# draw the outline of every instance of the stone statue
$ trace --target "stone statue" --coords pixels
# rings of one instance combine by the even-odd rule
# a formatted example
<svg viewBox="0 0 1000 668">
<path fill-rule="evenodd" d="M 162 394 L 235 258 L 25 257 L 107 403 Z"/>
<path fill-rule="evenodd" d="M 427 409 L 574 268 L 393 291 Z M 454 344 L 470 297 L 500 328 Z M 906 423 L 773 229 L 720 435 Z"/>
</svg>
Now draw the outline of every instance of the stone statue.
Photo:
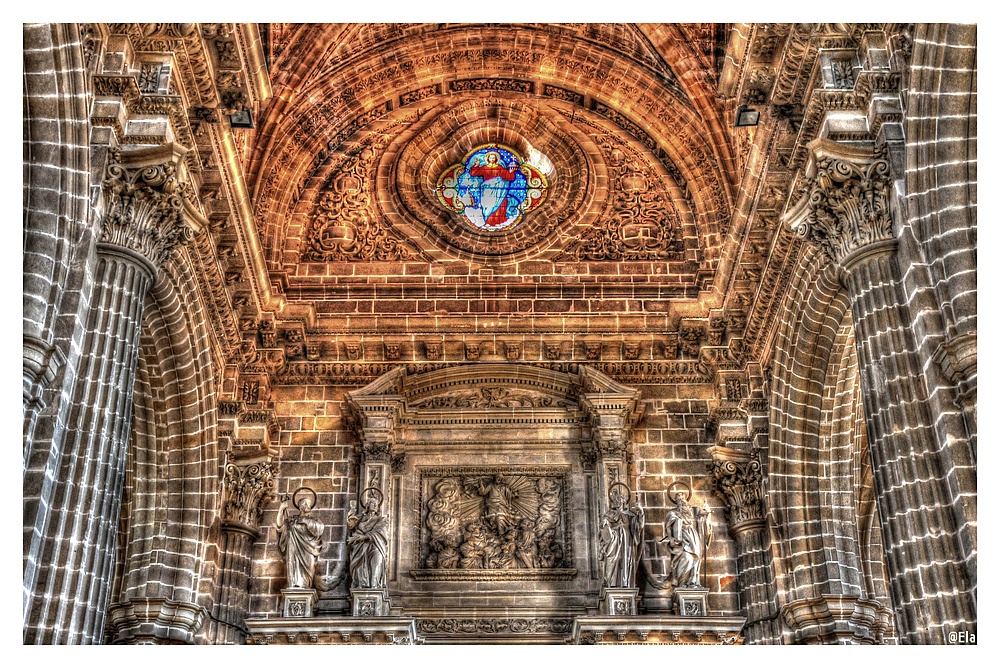
<svg viewBox="0 0 1000 668">
<path fill-rule="evenodd" d="M 361 496 L 362 513 L 358 514 L 356 503 L 351 501 L 347 522 L 349 535 L 347 541 L 349 551 L 351 582 L 352 588 L 383 588 L 386 584 L 385 568 L 388 548 L 388 530 L 386 517 L 379 512 L 383 497 L 382 491 L 375 487 L 369 487 L 362 491 Z"/>
<path fill-rule="evenodd" d="M 323 547 L 322 535 L 324 530 L 324 524 L 310 514 L 316 499 L 315 491 L 305 486 L 295 491 L 291 498 L 287 494 L 282 496 L 276 523 L 278 534 L 278 546 L 285 562 L 287 582 L 288 588 L 313 588 L 317 558 Z M 300 512 L 294 516 L 289 515 L 289 506 L 290 500 Z M 311 496 L 299 496 L 303 492 L 308 492 Z"/>
<path fill-rule="evenodd" d="M 481 478 L 465 484 L 467 490 L 484 498 L 483 522 L 499 536 L 505 535 L 510 529 L 515 527 L 520 518 L 514 507 L 513 503 L 519 494 L 506 482 L 504 475 L 498 473 L 492 477 L 492 480 Z"/>
<path fill-rule="evenodd" d="M 602 563 L 602 585 L 607 588 L 633 588 L 637 586 L 637 575 L 641 557 L 644 522 L 644 512 L 636 502 L 630 505 L 631 491 L 623 482 L 616 482 L 609 487 L 609 497 L 610 509 L 603 515 L 599 535 L 599 557 Z"/>
<path fill-rule="evenodd" d="M 706 502 L 702 508 L 695 508 L 688 503 L 691 493 L 690 489 L 686 484 L 678 482 L 670 486 L 668 493 L 669 498 L 676 503 L 676 507 L 668 512 L 664 525 L 664 538 L 659 542 L 666 542 L 671 552 L 671 576 L 677 587 L 701 587 L 701 568 L 712 533 L 711 524 L 711 513 Z"/>
</svg>

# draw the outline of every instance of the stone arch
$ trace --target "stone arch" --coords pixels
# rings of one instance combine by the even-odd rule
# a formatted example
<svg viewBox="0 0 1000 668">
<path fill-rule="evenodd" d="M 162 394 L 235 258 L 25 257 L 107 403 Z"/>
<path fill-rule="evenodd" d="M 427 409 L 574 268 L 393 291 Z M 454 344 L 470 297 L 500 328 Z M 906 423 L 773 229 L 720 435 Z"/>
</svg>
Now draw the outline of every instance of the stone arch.
<svg viewBox="0 0 1000 668">
<path fill-rule="evenodd" d="M 887 599 L 877 600 L 873 587 L 872 564 L 872 542 L 878 535 L 871 529 L 858 531 L 860 513 L 872 524 L 875 510 L 868 463 L 868 484 L 864 484 L 865 459 L 869 457 L 859 393 L 859 376 L 849 299 L 840 282 L 839 269 L 819 253 L 807 248 L 798 266 L 785 306 L 789 315 L 777 333 L 771 401 L 771 433 L 768 462 L 768 497 L 775 547 L 775 568 L 779 608 L 792 643 L 878 643 L 888 618 Z M 873 576 L 885 580 L 882 572 Z"/>
<path fill-rule="evenodd" d="M 216 386 L 206 314 L 201 306 L 190 260 L 186 251 L 167 264 L 147 299 L 134 397 L 134 417 L 123 498 L 118 554 L 120 589 L 112 594 L 107 633 L 109 642 L 193 642 L 214 594 L 214 578 L 219 537 L 220 479 L 217 425 Z M 129 617 L 137 616 L 137 605 L 155 608 L 162 619 L 142 628 Z M 176 617 L 171 623 L 163 620 L 167 609 Z"/>
</svg>

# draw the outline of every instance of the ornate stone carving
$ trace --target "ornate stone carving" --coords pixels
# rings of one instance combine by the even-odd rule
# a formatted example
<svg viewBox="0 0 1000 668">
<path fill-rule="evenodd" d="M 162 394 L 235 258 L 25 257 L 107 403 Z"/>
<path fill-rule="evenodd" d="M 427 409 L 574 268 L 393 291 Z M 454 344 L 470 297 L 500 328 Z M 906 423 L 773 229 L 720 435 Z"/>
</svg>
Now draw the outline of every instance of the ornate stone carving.
<svg viewBox="0 0 1000 668">
<path fill-rule="evenodd" d="M 616 145 L 608 137 L 601 147 L 607 156 L 613 191 L 608 207 L 591 230 L 583 234 L 580 240 L 568 246 L 558 259 L 579 261 L 586 260 L 598 261 L 645 260 L 676 258 L 684 250 L 680 232 L 680 220 L 669 194 L 663 185 L 663 178 L 654 172 L 651 166 Z"/>
<path fill-rule="evenodd" d="M 543 633 L 562 634 L 569 633 L 572 629 L 573 620 L 568 618 L 514 618 L 508 619 L 486 618 L 472 618 L 468 619 L 452 618 L 445 619 L 422 619 L 417 622 L 418 632 L 426 634 L 536 634 Z"/>
<path fill-rule="evenodd" d="M 372 205 L 370 174 L 374 166 L 375 153 L 372 147 L 364 147 L 355 153 L 349 154 L 338 172 L 329 179 L 316 203 L 302 256 L 303 261 L 400 261 L 413 257 L 414 253 L 390 228 Z"/>
<path fill-rule="evenodd" d="M 131 166 L 124 165 L 121 151 L 111 148 L 102 186 L 105 202 L 105 214 L 102 221 L 100 242 L 124 249 L 139 255 L 154 268 L 160 267 L 174 249 L 193 238 L 193 230 L 184 219 L 184 200 L 179 193 L 179 184 L 177 178 L 177 161 L 184 153 L 171 150 L 169 158 L 162 149 L 155 152 L 164 162 L 152 163 L 130 159 Z M 144 151 L 140 157 L 155 156 Z"/>
<path fill-rule="evenodd" d="M 243 465 L 227 456 L 224 479 L 226 498 L 223 513 L 223 523 L 247 528 L 256 533 L 262 519 L 264 504 L 272 497 L 275 486 L 274 478 L 275 472 L 269 461 L 255 462 Z"/>
<path fill-rule="evenodd" d="M 561 399 L 538 392 L 507 388 L 499 386 L 487 386 L 475 389 L 434 396 L 410 404 L 411 408 L 543 408 L 558 407 L 562 408 L 576 406 L 571 400 Z"/>
<path fill-rule="evenodd" d="M 763 525 L 765 516 L 763 474 L 762 467 L 757 454 L 750 455 L 717 447 L 711 449 L 714 461 L 709 465 L 712 474 L 716 493 L 725 503 L 731 532 L 736 533 L 746 527 Z"/>
<path fill-rule="evenodd" d="M 563 516 L 564 511 L 563 494 L 564 483 L 562 473 L 538 469 L 504 472 L 500 470 L 465 469 L 423 472 L 422 489 L 427 499 L 423 527 L 425 536 L 423 566 L 427 569 L 483 572 L 483 576 L 510 580 L 518 576 L 503 571 L 558 569 L 568 563 L 566 525 Z"/>
<path fill-rule="evenodd" d="M 858 151 L 845 152 L 842 148 L 821 140 L 812 144 L 814 159 L 809 168 L 806 192 L 788 216 L 789 223 L 797 235 L 820 247 L 832 261 L 842 263 L 857 251 L 876 243 L 894 240 L 889 198 L 891 185 L 890 162 L 880 153 L 868 154 Z"/>
</svg>

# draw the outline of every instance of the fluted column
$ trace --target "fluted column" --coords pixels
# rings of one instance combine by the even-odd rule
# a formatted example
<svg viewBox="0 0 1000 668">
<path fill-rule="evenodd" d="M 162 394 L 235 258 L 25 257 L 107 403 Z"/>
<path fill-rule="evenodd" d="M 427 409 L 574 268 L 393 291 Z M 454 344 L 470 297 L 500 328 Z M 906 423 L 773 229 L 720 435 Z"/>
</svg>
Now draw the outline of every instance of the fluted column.
<svg viewBox="0 0 1000 668">
<path fill-rule="evenodd" d="M 194 234 L 184 214 L 186 207 L 178 191 L 177 168 L 186 149 L 171 145 L 123 153 L 111 151 L 103 185 L 105 212 L 93 275 L 93 292 L 66 442 L 54 475 L 57 481 L 51 500 L 48 535 L 31 551 L 25 575 L 25 612 L 24 643 L 60 644 L 101 642 L 113 568 L 127 447 L 132 421 L 132 397 L 144 301 L 157 272 L 175 248 Z"/>
<path fill-rule="evenodd" d="M 807 192 L 786 218 L 799 235 L 820 247 L 843 271 L 843 281 L 851 300 L 865 411 L 874 471 L 874 482 L 886 545 L 886 562 L 901 642 L 938 644 L 946 641 L 949 630 L 975 632 L 976 603 L 970 587 L 975 580 L 975 558 L 965 554 L 958 533 L 964 521 L 958 492 L 947 479 L 953 467 L 948 446 L 938 442 L 929 411 L 920 362 L 904 310 L 891 213 L 891 180 L 888 160 L 867 148 L 842 146 L 824 139 L 810 144 L 812 153 L 806 174 Z"/>
<path fill-rule="evenodd" d="M 253 545 L 260 534 L 259 530 L 265 503 L 273 497 L 276 474 L 271 462 L 272 453 L 265 447 L 237 450 L 227 453 L 224 478 L 225 496 L 222 518 L 222 542 L 221 549 L 222 563 L 220 584 L 215 607 L 215 616 L 218 621 L 216 644 L 243 644 L 246 638 L 244 620 L 249 610 L 249 588 Z"/>
<path fill-rule="evenodd" d="M 765 516 L 763 473 L 761 464 L 756 454 L 722 446 L 712 446 L 708 450 L 713 460 L 711 467 L 715 492 L 725 504 L 730 534 L 735 541 L 737 553 L 737 581 L 741 599 L 747 618 L 744 634 L 747 644 L 780 644 L 781 634 L 777 617 L 777 609 L 771 545 Z"/>
</svg>

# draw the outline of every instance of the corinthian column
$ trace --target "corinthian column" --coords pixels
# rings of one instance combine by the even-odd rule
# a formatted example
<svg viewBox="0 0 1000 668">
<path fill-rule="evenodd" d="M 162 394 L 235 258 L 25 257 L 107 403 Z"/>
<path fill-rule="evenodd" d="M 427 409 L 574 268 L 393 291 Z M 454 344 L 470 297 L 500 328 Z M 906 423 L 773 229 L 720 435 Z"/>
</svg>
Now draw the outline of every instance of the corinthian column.
<svg viewBox="0 0 1000 668">
<path fill-rule="evenodd" d="M 874 482 L 886 546 L 886 560 L 900 640 L 908 643 L 946 643 L 949 631 L 975 633 L 976 603 L 971 589 L 975 581 L 975 556 L 967 553 L 958 534 L 965 522 L 959 491 L 948 478 L 953 468 L 948 445 L 938 442 L 927 402 L 927 392 L 903 300 L 891 213 L 891 180 L 888 160 L 869 149 L 843 146 L 819 139 L 810 144 L 811 156 L 806 172 L 807 192 L 785 218 L 799 236 L 816 245 L 843 270 L 842 279 L 850 298 L 855 330 L 864 405 L 874 471 Z"/>
<path fill-rule="evenodd" d="M 738 583 L 742 603 L 748 616 L 744 632 L 747 644 L 779 644 L 781 635 L 778 626 L 771 547 L 765 515 L 763 473 L 761 464 L 756 454 L 721 446 L 711 446 L 708 450 L 713 460 L 711 468 L 716 493 L 725 504 L 730 533 L 736 544 L 737 555 Z"/>
<path fill-rule="evenodd" d="M 157 148 L 111 153 L 103 181 L 104 213 L 93 274 L 93 292 L 66 442 L 51 472 L 54 481 L 44 537 L 36 535 L 25 570 L 25 643 L 97 643 L 101 641 L 113 566 L 124 475 L 126 450 L 132 423 L 132 397 L 144 301 L 158 271 L 176 247 L 191 238 L 194 232 L 187 219 L 177 177 L 178 165 L 186 150 L 172 143 Z"/>
<path fill-rule="evenodd" d="M 224 478 L 225 496 L 222 518 L 221 577 L 215 615 L 222 623 L 217 626 L 216 644 L 242 644 L 246 636 L 243 622 L 249 610 L 249 584 L 253 543 L 259 536 L 259 529 L 265 503 L 273 497 L 275 472 L 270 460 L 273 454 L 265 442 L 258 448 L 243 448 L 227 453 Z"/>
</svg>

